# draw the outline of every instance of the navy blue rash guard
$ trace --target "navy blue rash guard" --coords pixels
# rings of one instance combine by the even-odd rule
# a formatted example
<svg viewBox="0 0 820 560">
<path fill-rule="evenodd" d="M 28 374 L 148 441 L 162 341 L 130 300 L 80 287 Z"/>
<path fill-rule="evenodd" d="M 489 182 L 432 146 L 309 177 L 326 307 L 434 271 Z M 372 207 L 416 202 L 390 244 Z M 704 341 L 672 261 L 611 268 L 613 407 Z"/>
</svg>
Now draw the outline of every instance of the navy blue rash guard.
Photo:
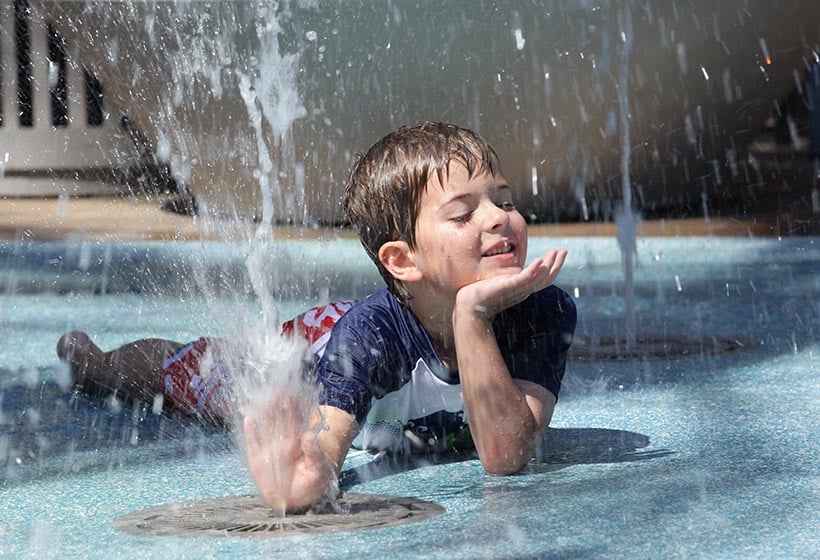
<svg viewBox="0 0 820 560">
<path fill-rule="evenodd" d="M 357 303 L 337 322 L 316 366 L 317 380 L 320 386 L 320 404 L 337 407 L 353 415 L 359 424 L 359 431 L 352 445 L 361 449 L 403 451 L 430 449 L 442 449 L 462 444 L 471 445 L 458 372 L 447 368 L 436 353 L 424 328 L 409 308 L 403 305 L 385 288 Z M 493 325 L 499 348 L 512 377 L 537 383 L 558 396 L 576 323 L 575 304 L 567 293 L 550 285 L 521 303 L 498 314 Z"/>
</svg>

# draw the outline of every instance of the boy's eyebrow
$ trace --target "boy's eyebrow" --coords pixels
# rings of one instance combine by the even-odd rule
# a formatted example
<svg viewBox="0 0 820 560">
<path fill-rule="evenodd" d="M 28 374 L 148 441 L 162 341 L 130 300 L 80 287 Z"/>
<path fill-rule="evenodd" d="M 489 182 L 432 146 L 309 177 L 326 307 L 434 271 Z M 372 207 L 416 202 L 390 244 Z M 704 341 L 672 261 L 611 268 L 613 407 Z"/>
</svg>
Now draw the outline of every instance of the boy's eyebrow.
<svg viewBox="0 0 820 560">
<path fill-rule="evenodd" d="M 446 199 L 443 206 L 448 204 L 462 200 L 466 198 L 470 198 L 474 196 L 474 193 L 470 192 L 466 192 L 454 195 L 451 197 Z"/>
<path fill-rule="evenodd" d="M 509 192 L 511 193 L 513 188 L 506 183 L 502 183 L 502 184 L 494 186 L 493 188 L 493 192 L 495 193 L 499 193 L 500 192 L 505 194 Z"/>
<path fill-rule="evenodd" d="M 446 207 L 452 203 L 460 201 L 464 199 L 475 197 L 475 193 L 472 191 L 468 191 L 462 193 L 453 195 L 452 197 L 447 199 L 441 206 L 442 208 Z M 512 192 L 512 188 L 507 183 L 503 183 L 491 187 L 492 192 L 508 191 Z"/>
</svg>

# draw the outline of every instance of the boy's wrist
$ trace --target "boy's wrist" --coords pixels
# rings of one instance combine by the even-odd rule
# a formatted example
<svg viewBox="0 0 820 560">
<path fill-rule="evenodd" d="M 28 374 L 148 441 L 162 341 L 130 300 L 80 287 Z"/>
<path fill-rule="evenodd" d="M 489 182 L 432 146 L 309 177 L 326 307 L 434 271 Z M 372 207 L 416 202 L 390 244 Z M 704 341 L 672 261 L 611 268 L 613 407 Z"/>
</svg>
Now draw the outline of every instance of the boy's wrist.
<svg viewBox="0 0 820 560">
<path fill-rule="evenodd" d="M 473 317 L 485 320 L 490 321 L 494 318 L 496 311 L 487 306 L 482 303 L 474 301 L 465 301 L 467 298 L 457 296 L 453 310 L 453 314 L 454 318 L 458 314 L 464 317 Z"/>
<path fill-rule="evenodd" d="M 488 334 L 493 332 L 492 323 L 493 317 L 485 307 L 479 305 L 465 306 L 461 306 L 457 305 L 453 310 L 452 319 L 454 332 L 465 328 L 469 328 L 480 333 Z"/>
</svg>

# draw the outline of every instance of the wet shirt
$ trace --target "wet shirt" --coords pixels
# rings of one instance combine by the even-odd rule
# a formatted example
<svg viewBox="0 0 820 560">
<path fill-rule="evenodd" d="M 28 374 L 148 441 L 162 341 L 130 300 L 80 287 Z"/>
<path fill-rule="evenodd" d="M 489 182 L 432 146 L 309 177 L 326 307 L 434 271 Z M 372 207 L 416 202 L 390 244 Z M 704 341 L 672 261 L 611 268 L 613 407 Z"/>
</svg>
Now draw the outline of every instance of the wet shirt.
<svg viewBox="0 0 820 560">
<path fill-rule="evenodd" d="M 320 404 L 337 407 L 353 415 L 359 424 L 359 431 L 352 445 L 362 449 L 404 451 L 439 449 L 472 444 L 457 371 L 448 369 L 437 355 L 425 330 L 409 308 L 402 305 L 388 290 L 384 289 L 357 303 L 337 322 L 325 348 L 320 351 L 316 371 L 320 389 Z M 565 370 L 566 358 L 575 330 L 576 312 L 574 303 L 567 293 L 550 285 L 521 303 L 498 314 L 494 320 L 493 326 L 502 356 L 513 378 L 527 380 L 545 387 L 557 397 Z"/>
</svg>

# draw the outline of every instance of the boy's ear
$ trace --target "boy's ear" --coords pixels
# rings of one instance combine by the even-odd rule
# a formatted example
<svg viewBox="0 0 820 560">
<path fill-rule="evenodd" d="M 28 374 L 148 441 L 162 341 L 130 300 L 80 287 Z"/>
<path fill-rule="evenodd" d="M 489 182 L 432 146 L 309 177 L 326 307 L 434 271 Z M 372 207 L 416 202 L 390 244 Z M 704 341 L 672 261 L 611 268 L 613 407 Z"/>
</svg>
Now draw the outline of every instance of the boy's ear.
<svg viewBox="0 0 820 560">
<path fill-rule="evenodd" d="M 382 264 L 390 273 L 395 279 L 405 282 L 412 282 L 419 281 L 422 277 L 421 271 L 417 268 L 413 258 L 413 253 L 406 241 L 391 241 L 383 244 L 380 248 L 378 254 L 379 259 Z"/>
</svg>

